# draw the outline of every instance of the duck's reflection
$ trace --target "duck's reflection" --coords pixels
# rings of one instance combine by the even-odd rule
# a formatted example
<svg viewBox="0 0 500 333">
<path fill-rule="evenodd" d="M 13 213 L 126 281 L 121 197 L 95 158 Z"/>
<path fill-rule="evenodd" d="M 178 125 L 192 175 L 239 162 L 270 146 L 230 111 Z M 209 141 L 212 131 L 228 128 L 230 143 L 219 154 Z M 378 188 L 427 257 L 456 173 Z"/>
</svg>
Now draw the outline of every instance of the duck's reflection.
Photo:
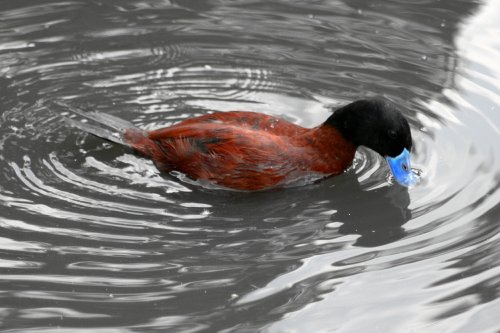
<svg viewBox="0 0 500 333">
<path fill-rule="evenodd" d="M 409 208 L 410 200 L 408 189 L 399 185 L 385 186 L 372 190 L 360 185 L 353 171 L 332 179 L 302 187 L 252 193 L 224 192 L 218 191 L 217 195 L 211 195 L 200 200 L 210 204 L 212 213 L 211 218 L 220 223 L 227 221 L 227 227 L 254 227 L 256 231 L 262 233 L 261 240 L 268 239 L 267 247 L 273 248 L 272 241 L 277 229 L 280 235 L 292 240 L 301 241 L 320 239 L 332 239 L 340 235 L 360 235 L 352 245 L 368 247 L 383 245 L 400 239 L 406 235 L 402 225 L 412 217 Z M 340 227 L 332 229 L 325 227 L 331 222 L 340 222 Z M 328 218 L 324 213 L 333 211 Z"/>
<path fill-rule="evenodd" d="M 355 188 L 352 183 L 349 191 L 344 191 L 344 195 L 336 197 L 336 205 L 338 209 L 336 214 L 332 215 L 332 220 L 337 221 L 342 223 L 337 232 L 347 235 L 350 234 L 360 234 L 354 245 L 371 247 L 386 244 L 400 239 L 406 235 L 405 230 L 401 226 L 411 218 L 411 213 L 408 207 L 410 203 L 409 193 L 407 188 L 397 185 L 383 187 L 368 191 L 361 189 L 359 185 Z"/>
</svg>

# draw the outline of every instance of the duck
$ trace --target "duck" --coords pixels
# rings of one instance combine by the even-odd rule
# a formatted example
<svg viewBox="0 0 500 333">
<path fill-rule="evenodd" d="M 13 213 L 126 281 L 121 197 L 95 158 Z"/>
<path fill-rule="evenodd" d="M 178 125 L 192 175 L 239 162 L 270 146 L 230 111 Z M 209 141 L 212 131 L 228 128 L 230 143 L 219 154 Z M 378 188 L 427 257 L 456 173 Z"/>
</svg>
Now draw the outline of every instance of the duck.
<svg viewBox="0 0 500 333">
<path fill-rule="evenodd" d="M 394 178 L 400 184 L 407 187 L 415 185 L 418 181 L 418 175 L 412 171 L 410 153 L 413 145 L 410 124 L 393 102 L 381 97 L 374 97 L 354 101 L 336 110 L 321 125 L 311 128 L 303 127 L 278 117 L 262 113 L 246 111 L 215 112 L 183 120 L 171 126 L 148 131 L 138 128 L 131 123 L 115 116 L 97 111 L 87 112 L 61 101 L 54 102 L 76 116 L 84 117 L 85 123 L 70 116 L 65 116 L 66 122 L 75 127 L 104 139 L 130 147 L 139 154 L 152 160 L 161 173 L 180 173 L 195 181 L 216 185 L 221 188 L 244 191 L 257 191 L 306 183 L 341 174 L 352 165 L 358 147 L 363 146 L 375 151 L 386 160 Z"/>
</svg>

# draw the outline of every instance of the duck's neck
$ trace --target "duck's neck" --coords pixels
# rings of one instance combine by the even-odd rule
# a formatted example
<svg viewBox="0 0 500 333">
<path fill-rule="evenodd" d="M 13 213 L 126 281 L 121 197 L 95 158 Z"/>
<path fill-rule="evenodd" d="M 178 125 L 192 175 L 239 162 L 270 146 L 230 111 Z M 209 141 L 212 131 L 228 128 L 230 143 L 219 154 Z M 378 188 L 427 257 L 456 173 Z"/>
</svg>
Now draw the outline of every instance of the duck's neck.
<svg viewBox="0 0 500 333">
<path fill-rule="evenodd" d="M 351 165 L 357 146 L 353 144 L 348 140 L 334 127 L 329 124 L 325 123 L 317 127 L 310 129 L 305 136 L 306 140 L 305 144 L 309 147 L 314 147 L 316 151 L 321 152 L 318 156 L 318 162 L 323 162 L 333 169 L 324 172 L 327 173 L 336 174 L 341 172 Z"/>
</svg>

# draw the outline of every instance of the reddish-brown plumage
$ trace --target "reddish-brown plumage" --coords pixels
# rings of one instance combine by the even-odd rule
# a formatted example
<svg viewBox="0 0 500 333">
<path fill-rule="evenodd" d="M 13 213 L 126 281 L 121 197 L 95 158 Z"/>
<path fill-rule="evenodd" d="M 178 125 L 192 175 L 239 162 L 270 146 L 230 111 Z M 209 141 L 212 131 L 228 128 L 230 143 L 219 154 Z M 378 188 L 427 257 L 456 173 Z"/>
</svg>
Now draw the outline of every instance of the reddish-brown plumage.
<svg viewBox="0 0 500 333">
<path fill-rule="evenodd" d="M 124 140 L 136 150 L 152 159 L 160 170 L 164 172 L 175 170 L 183 173 L 194 179 L 208 181 L 229 188 L 241 190 L 259 190 L 292 183 L 304 178 L 317 178 L 342 173 L 352 162 L 356 148 L 353 144 L 345 140 L 335 128 L 326 124 L 310 129 L 301 127 L 279 118 L 252 112 L 233 111 L 216 113 L 185 120 L 173 126 L 144 133 L 133 129 L 124 131 Z"/>
</svg>

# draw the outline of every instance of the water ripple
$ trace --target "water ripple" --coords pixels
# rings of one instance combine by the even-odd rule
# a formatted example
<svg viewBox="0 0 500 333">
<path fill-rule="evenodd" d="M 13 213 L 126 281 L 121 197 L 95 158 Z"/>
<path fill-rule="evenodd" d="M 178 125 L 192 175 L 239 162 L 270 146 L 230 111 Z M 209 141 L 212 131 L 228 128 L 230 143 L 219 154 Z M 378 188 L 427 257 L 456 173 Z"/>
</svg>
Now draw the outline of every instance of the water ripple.
<svg viewBox="0 0 500 333">
<path fill-rule="evenodd" d="M 11 332 L 64 330 L 129 331 L 146 330 L 250 332 L 280 332 L 290 330 L 317 332 L 404 331 L 409 327 L 433 331 L 498 331 L 499 248 L 500 154 L 497 144 L 500 134 L 498 69 L 498 4 L 454 3 L 425 0 L 411 3 L 268 1 L 144 1 L 50 1 L 32 5 L 7 1 L 0 11 L 0 210 L 0 327 Z M 53 107 L 52 100 L 65 100 L 85 110 L 96 110 L 118 116 L 144 129 L 154 129 L 214 111 L 249 110 L 275 115 L 307 127 L 319 125 L 335 109 L 354 99 L 381 94 L 396 103 L 409 120 L 414 138 L 414 167 L 422 171 L 422 183 L 408 190 L 393 183 L 384 159 L 366 148 L 359 148 L 352 166 L 342 175 L 304 186 L 256 193 L 240 193 L 207 188 L 179 176 L 160 174 L 151 162 L 130 151 L 69 127 L 59 117 L 66 111 Z"/>
</svg>

